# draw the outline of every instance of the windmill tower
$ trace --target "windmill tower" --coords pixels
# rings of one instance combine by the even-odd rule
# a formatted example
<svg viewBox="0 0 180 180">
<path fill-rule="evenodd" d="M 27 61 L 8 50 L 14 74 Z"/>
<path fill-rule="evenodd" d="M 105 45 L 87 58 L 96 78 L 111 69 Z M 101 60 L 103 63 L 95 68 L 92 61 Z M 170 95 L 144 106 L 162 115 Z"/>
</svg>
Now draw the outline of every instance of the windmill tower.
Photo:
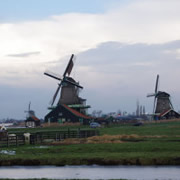
<svg viewBox="0 0 180 180">
<path fill-rule="evenodd" d="M 70 77 L 71 72 L 74 65 L 73 59 L 74 57 L 74 55 L 72 54 L 68 64 L 64 72 L 62 77 L 54 73 L 47 71 L 44 74 L 59 81 L 58 87 L 55 93 L 51 102 L 51 106 L 53 106 L 57 97 L 58 93 L 60 92 L 60 97 L 58 101 L 57 105 L 62 104 L 70 105 L 75 104 L 82 104 L 82 100 L 79 96 L 79 89 L 83 89 L 83 87 L 79 85 L 79 83 L 75 81 L 72 77 Z M 60 88 L 61 89 L 61 93 L 60 90 Z"/>
<path fill-rule="evenodd" d="M 148 94 L 147 97 L 154 97 L 153 110 L 153 114 L 154 116 L 158 116 L 165 112 L 170 111 L 168 110 L 173 110 L 173 108 L 170 98 L 170 94 L 169 94 L 166 92 L 162 91 L 158 91 L 159 81 L 159 75 L 157 75 L 155 86 L 155 90 L 154 93 Z"/>
<path fill-rule="evenodd" d="M 79 90 L 84 88 L 76 81 L 71 77 L 70 76 L 72 70 L 74 65 L 73 58 L 74 60 L 74 54 L 72 54 L 69 61 L 67 66 L 62 76 L 60 76 L 54 73 L 47 71 L 44 74 L 59 81 L 57 89 L 55 93 L 51 102 L 51 106 L 49 109 L 53 110 L 47 115 L 46 115 L 45 119 L 50 118 L 48 119 L 53 119 L 53 121 L 57 121 L 58 119 L 62 119 L 59 115 L 64 114 L 66 113 L 62 112 L 64 107 L 68 108 L 72 108 L 76 111 L 85 115 L 88 107 L 89 109 L 90 107 L 91 106 L 87 106 L 86 103 L 86 99 L 79 97 Z M 59 93 L 60 93 L 60 95 L 56 105 L 54 106 L 53 106 Z M 63 119 L 70 119 L 68 118 L 67 118 L 63 116 Z"/>
</svg>

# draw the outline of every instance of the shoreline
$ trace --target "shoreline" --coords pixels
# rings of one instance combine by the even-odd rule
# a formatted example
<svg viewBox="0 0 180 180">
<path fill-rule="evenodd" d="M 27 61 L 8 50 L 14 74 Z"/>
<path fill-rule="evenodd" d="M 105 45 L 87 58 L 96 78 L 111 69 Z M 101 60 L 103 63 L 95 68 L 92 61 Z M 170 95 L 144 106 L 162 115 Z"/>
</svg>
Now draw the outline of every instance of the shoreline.
<svg viewBox="0 0 180 180">
<path fill-rule="evenodd" d="M 180 164 L 180 158 L 168 159 L 145 159 L 141 158 L 127 159 L 120 159 L 116 160 L 112 159 L 94 158 L 88 159 L 82 158 L 84 159 L 67 159 L 69 160 L 63 159 L 59 159 L 54 162 L 52 159 L 52 161 L 49 159 L 44 160 L 40 159 L 21 159 L 17 158 L 17 159 L 0 160 L 0 166 L 82 166 L 86 165 L 90 166 L 94 165 L 101 166 L 179 166 Z"/>
</svg>

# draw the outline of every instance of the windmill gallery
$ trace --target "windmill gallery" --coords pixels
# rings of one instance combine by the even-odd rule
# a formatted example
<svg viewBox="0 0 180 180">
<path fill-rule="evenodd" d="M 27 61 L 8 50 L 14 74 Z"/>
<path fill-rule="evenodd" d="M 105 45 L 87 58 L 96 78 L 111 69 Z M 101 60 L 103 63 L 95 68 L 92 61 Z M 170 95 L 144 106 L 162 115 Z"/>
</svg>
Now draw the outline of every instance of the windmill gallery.
<svg viewBox="0 0 180 180">
<path fill-rule="evenodd" d="M 45 71 L 44 74 L 58 81 L 58 86 L 52 100 L 51 105 L 48 109 L 50 110 L 48 114 L 45 117 L 45 122 L 51 123 L 55 122 L 62 123 L 71 122 L 76 123 L 74 122 L 79 122 L 83 124 L 89 124 L 89 122 L 94 118 L 87 115 L 87 109 L 91 107 L 90 106 L 86 104 L 86 99 L 81 98 L 79 95 L 80 89 L 84 88 L 76 81 L 70 76 L 72 70 L 74 65 L 74 54 L 72 54 L 65 70 L 62 76 L 62 77 L 57 74 L 53 73 L 49 71 Z M 148 94 L 147 97 L 154 97 L 154 101 L 153 110 L 151 117 L 156 120 L 159 119 L 169 119 L 178 118 L 180 117 L 179 113 L 176 112 L 173 107 L 170 99 L 170 95 L 166 92 L 162 91 L 158 91 L 159 78 L 158 74 L 157 77 L 155 87 L 155 92 L 151 94 Z M 58 96 L 59 93 L 60 95 L 56 105 L 54 106 L 55 101 Z"/>
</svg>

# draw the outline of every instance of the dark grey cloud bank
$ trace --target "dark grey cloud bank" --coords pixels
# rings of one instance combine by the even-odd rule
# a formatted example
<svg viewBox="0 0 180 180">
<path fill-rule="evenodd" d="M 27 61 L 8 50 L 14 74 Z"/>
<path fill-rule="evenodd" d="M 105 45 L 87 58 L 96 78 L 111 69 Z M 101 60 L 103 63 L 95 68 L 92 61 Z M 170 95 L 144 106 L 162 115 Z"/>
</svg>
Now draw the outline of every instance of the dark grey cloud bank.
<svg viewBox="0 0 180 180">
<path fill-rule="evenodd" d="M 80 84 L 84 86 L 84 88 L 81 94 L 82 98 L 87 98 L 87 103 L 92 106 L 92 110 L 97 110 L 101 109 L 104 112 L 116 111 L 119 109 L 131 112 L 135 111 L 137 98 L 140 102 L 140 103 L 146 106 L 146 110 L 151 113 L 152 109 L 152 98 L 146 98 L 147 93 L 153 92 L 154 88 L 156 75 L 160 73 L 160 90 L 166 91 L 171 94 L 173 104 L 176 110 L 180 110 L 180 98 L 179 94 L 180 90 L 180 86 L 178 82 L 180 75 L 179 66 L 180 68 L 180 41 L 174 41 L 162 44 L 127 44 L 116 42 L 107 42 L 101 44 L 95 48 L 77 54 L 76 64 L 74 68 L 76 72 L 75 79 L 80 81 Z M 0 85 L 1 91 L 0 97 L 1 99 L 0 107 L 2 111 L 0 115 L 0 118 L 7 117 L 21 118 L 25 117 L 24 111 L 27 106 L 29 101 L 31 101 L 34 109 L 39 117 L 44 117 L 47 112 L 48 101 L 50 101 L 57 86 L 57 82 L 48 79 L 38 83 L 43 85 L 36 87 L 36 80 L 31 88 L 23 87 L 18 88 L 13 85 L 6 86 L 2 84 Z M 67 61 L 63 60 L 66 58 L 61 59 L 54 68 L 59 70 L 60 75 L 64 70 L 60 62 L 64 62 L 65 67 L 69 59 L 67 55 Z M 44 76 L 42 71 L 42 73 L 37 74 L 37 76 Z M 16 76 L 15 73 L 13 79 Z M 54 60 L 54 65 L 56 64 Z"/>
<path fill-rule="evenodd" d="M 140 43 L 134 44 L 126 44 L 115 42 L 108 42 L 101 44 L 96 48 L 92 49 L 89 50 L 79 54 L 77 59 L 82 59 L 82 64 L 87 65 L 98 65 L 103 66 L 101 65 L 117 64 L 121 63 L 122 64 L 133 64 L 139 62 L 148 63 L 146 62 L 155 63 L 160 62 L 168 60 L 174 60 L 178 59 L 173 52 L 176 50 L 180 49 L 180 41 L 173 41 L 173 42 L 162 44 L 138 44 Z M 174 51 L 171 53 L 167 54 L 168 52 L 169 51 Z"/>
</svg>

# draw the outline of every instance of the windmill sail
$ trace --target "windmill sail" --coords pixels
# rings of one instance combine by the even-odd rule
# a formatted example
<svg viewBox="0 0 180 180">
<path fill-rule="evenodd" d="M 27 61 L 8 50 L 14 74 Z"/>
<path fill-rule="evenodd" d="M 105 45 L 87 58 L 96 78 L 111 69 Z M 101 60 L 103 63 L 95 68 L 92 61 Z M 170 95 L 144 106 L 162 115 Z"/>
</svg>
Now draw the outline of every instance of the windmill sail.
<svg viewBox="0 0 180 180">
<path fill-rule="evenodd" d="M 158 90 L 159 80 L 159 75 L 157 75 L 155 88 L 155 92 L 156 94 Z"/>
<path fill-rule="evenodd" d="M 83 89 L 84 88 L 77 83 L 75 83 L 71 81 L 66 79 L 65 82 L 67 82 L 79 88 Z"/>
<path fill-rule="evenodd" d="M 59 75 L 55 73 L 49 71 L 45 71 L 44 74 L 48 76 L 57 80 L 62 80 L 62 77 Z"/>
<path fill-rule="evenodd" d="M 157 95 L 154 93 L 149 93 L 151 94 L 147 94 L 147 97 L 151 97 Z"/>
<path fill-rule="evenodd" d="M 28 110 L 30 111 L 31 102 L 29 102 Z"/>
<path fill-rule="evenodd" d="M 71 72 L 74 65 L 73 59 L 74 55 L 75 54 L 72 54 L 68 64 L 64 73 L 63 76 L 66 76 L 67 73 L 68 75 L 69 76 Z"/>
<path fill-rule="evenodd" d="M 60 85 L 59 85 L 53 97 L 51 104 L 51 107 L 53 105 L 56 99 L 58 93 L 60 89 Z"/>
<path fill-rule="evenodd" d="M 153 108 L 153 115 L 155 113 L 156 103 L 156 97 L 154 97 L 154 101 Z"/>
</svg>

